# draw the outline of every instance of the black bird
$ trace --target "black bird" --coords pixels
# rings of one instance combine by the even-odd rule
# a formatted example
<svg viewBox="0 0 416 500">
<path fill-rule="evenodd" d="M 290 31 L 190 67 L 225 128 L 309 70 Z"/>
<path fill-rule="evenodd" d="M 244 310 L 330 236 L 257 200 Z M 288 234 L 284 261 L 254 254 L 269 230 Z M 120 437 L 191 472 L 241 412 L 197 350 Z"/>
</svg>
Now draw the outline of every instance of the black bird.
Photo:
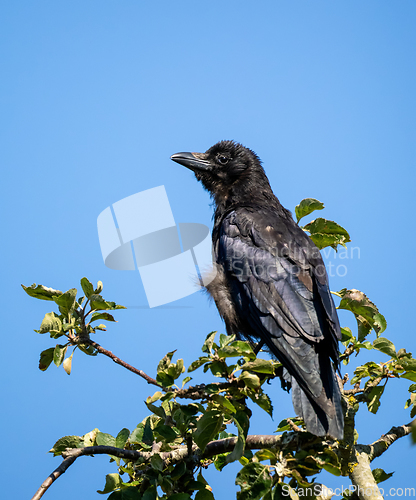
<svg viewBox="0 0 416 500">
<path fill-rule="evenodd" d="M 213 233 L 212 237 L 217 270 L 214 280 L 206 287 L 226 324 L 227 333 L 257 344 L 259 348 L 263 346 L 286 368 L 285 377 L 291 384 L 294 409 L 305 422 L 308 431 L 318 436 L 329 435 L 336 439 L 343 439 L 343 416 L 340 390 L 334 368 L 339 369 L 338 341 L 341 337 L 337 312 L 329 289 L 327 274 L 320 252 L 313 242 L 294 221 L 289 211 L 283 207 L 273 193 L 259 158 L 253 151 L 233 141 L 221 141 L 203 153 L 179 153 L 172 155 L 171 159 L 189 168 L 212 196 L 215 208 Z"/>
</svg>

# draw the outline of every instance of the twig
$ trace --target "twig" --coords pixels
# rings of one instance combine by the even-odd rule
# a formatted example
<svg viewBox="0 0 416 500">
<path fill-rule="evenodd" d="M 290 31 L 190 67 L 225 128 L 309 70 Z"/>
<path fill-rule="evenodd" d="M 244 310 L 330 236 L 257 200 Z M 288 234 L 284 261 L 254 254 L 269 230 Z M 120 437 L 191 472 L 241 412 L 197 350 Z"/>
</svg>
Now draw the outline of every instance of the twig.
<svg viewBox="0 0 416 500">
<path fill-rule="evenodd" d="M 289 418 L 287 418 L 287 421 L 289 425 L 293 431 L 300 432 L 302 431 L 300 427 L 299 427 Z"/>
<path fill-rule="evenodd" d="M 83 339 L 78 343 L 83 344 L 87 344 L 92 346 L 100 353 L 105 355 L 110 358 L 116 363 L 120 365 L 143 378 L 150 384 L 154 385 L 162 389 L 164 388 L 154 379 L 141 370 L 136 368 L 122 360 L 116 356 L 110 351 L 102 347 L 102 346 L 88 338 Z"/>
<path fill-rule="evenodd" d="M 196 400 L 209 397 L 205 393 L 207 385 L 205 384 L 201 384 L 199 385 L 191 386 L 185 389 L 171 390 L 176 398 L 189 399 Z M 235 379 L 230 382 L 214 383 L 210 383 L 209 386 L 215 386 L 219 391 L 226 390 L 232 387 L 243 387 L 245 384 L 237 379 Z"/>
<path fill-rule="evenodd" d="M 197 400 L 203 398 L 206 385 L 204 384 L 194 386 L 191 386 L 185 389 L 177 389 L 165 388 L 154 379 L 141 370 L 136 368 L 119 358 L 110 351 L 102 347 L 101 345 L 87 337 L 83 337 L 73 344 L 90 345 L 96 349 L 99 353 L 103 354 L 111 359 L 116 363 L 145 379 L 148 383 L 156 386 L 166 392 L 172 392 L 174 396 L 179 398 Z M 231 382 L 213 383 L 208 385 L 215 385 L 220 390 L 225 390 L 233 386 L 237 387 L 245 384 L 236 380 Z"/>
</svg>

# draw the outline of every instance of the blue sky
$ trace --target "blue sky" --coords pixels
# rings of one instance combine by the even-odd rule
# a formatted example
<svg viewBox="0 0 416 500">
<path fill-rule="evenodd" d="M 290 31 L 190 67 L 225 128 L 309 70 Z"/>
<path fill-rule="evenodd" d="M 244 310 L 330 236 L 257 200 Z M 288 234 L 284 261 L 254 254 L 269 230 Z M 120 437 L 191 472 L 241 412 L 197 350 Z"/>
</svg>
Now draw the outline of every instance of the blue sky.
<svg viewBox="0 0 416 500">
<path fill-rule="evenodd" d="M 276 195 L 291 211 L 302 198 L 315 197 L 327 205 L 321 215 L 345 225 L 358 252 L 344 260 L 330 253 L 326 262 L 346 266 L 346 276 L 331 276 L 331 289 L 356 288 L 365 292 L 379 307 L 389 323 L 386 335 L 399 347 L 416 352 L 412 323 L 415 279 L 413 222 L 415 173 L 416 4 L 412 1 L 377 0 L 338 2 L 315 0 L 243 2 L 140 1 L 22 1 L 2 3 L 0 14 L 0 47 L 1 55 L 0 108 L 3 221 L 3 340 L 0 367 L 3 384 L 2 446 L 3 495 L 28 499 L 60 461 L 45 452 L 64 434 L 83 434 L 96 427 L 114 435 L 123 427 L 134 428 L 147 414 L 143 400 L 154 391 L 142 381 L 105 358 L 75 355 L 71 377 L 53 366 L 44 374 L 37 369 L 39 352 L 53 345 L 50 340 L 33 332 L 52 304 L 28 298 L 19 286 L 36 282 L 63 290 L 79 285 L 80 277 L 104 281 L 104 296 L 130 307 L 116 314 L 120 321 L 98 336 L 97 341 L 127 361 L 152 375 L 163 354 L 176 348 L 187 365 L 197 357 L 207 332 L 224 329 L 215 308 L 200 292 L 176 302 L 169 308 L 148 309 L 138 273 L 109 270 L 102 262 L 96 227 L 97 215 L 112 203 L 145 189 L 165 185 L 176 222 L 197 222 L 211 226 L 211 201 L 191 173 L 168 159 L 177 151 L 204 151 L 220 139 L 235 139 L 259 153 Z M 106 474 L 116 470 L 106 457 L 80 458 L 44 497 L 66 500 L 80 495 L 85 499 L 97 498 Z M 409 412 L 403 409 L 408 384 L 391 381 L 377 416 L 362 412 L 358 420 L 359 442 L 370 443 L 393 426 L 409 422 Z M 414 487 L 414 452 L 408 439 L 403 439 L 373 465 L 397 472 L 385 487 Z M 275 407 L 275 420 L 258 412 L 251 432 L 272 433 L 280 419 L 293 414 L 290 399 L 277 385 L 269 388 Z M 233 498 L 236 465 L 218 474 L 207 474 L 218 500 Z M 329 475 L 320 478 L 329 487 L 341 484 Z M 342 325 L 353 325 L 347 312 L 340 313 Z"/>
</svg>

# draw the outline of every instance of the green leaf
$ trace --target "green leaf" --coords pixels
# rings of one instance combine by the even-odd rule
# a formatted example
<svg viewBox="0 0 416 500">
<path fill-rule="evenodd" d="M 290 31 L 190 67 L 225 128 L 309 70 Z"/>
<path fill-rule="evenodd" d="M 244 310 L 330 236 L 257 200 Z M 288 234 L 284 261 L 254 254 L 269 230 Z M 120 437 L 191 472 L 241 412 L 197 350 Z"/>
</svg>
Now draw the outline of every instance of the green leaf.
<svg viewBox="0 0 416 500">
<path fill-rule="evenodd" d="M 267 449 L 263 449 L 255 453 L 255 457 L 256 457 L 258 461 L 270 460 L 275 462 L 277 459 L 276 452 L 272 452 L 274 451 Z"/>
<path fill-rule="evenodd" d="M 156 487 L 152 485 L 145 491 L 142 497 L 142 500 L 154 500 L 158 499 L 156 488 Z"/>
<path fill-rule="evenodd" d="M 81 448 L 84 446 L 84 440 L 79 436 L 64 436 L 57 441 L 53 446 L 49 452 L 54 454 L 54 456 L 61 455 L 66 449 Z"/>
<path fill-rule="evenodd" d="M 211 351 L 214 340 L 217 332 L 215 331 L 208 334 L 202 347 L 202 351 L 208 354 L 211 354 Z"/>
<path fill-rule="evenodd" d="M 197 492 L 195 496 L 195 500 L 215 500 L 214 497 L 213 493 L 208 489 L 206 487 L 202 489 L 201 489 Z M 170 496 L 169 499 L 171 498 Z"/>
<path fill-rule="evenodd" d="M 54 362 L 56 366 L 60 366 L 62 363 L 64 359 L 67 348 L 67 346 L 57 344 L 54 350 L 53 359 Z"/>
<path fill-rule="evenodd" d="M 146 403 L 145 403 L 149 410 L 159 417 L 164 419 L 166 418 L 166 414 L 163 408 L 164 407 L 154 405 L 150 403 L 146 400 Z"/>
<path fill-rule="evenodd" d="M 221 334 L 220 335 L 220 346 L 221 348 L 227 346 L 225 345 L 229 345 L 235 338 L 235 335 L 225 336 L 227 335 Z"/>
<path fill-rule="evenodd" d="M 64 316 L 68 317 L 68 315 L 73 313 L 76 303 L 76 299 L 77 289 L 73 288 L 63 294 L 58 296 L 53 297 L 53 299 L 58 306 L 60 311 Z"/>
<path fill-rule="evenodd" d="M 372 323 L 371 323 L 366 319 L 362 316 L 356 314 L 355 317 L 357 322 L 358 330 L 358 335 L 357 337 L 359 342 L 362 342 L 372 330 Z"/>
<path fill-rule="evenodd" d="M 105 312 L 103 313 L 94 313 L 92 314 L 90 323 L 91 323 L 98 320 L 104 320 L 113 322 L 117 322 L 111 314 Z"/>
<path fill-rule="evenodd" d="M 154 428 L 154 432 L 159 434 L 166 442 L 171 442 L 178 438 L 179 434 L 171 427 L 167 425 L 163 424 L 159 424 Z"/>
<path fill-rule="evenodd" d="M 379 408 L 380 404 L 380 398 L 384 391 L 384 387 L 382 386 L 376 386 L 371 389 L 371 390 L 368 396 L 367 407 L 368 405 L 368 410 L 373 413 L 376 414 Z"/>
<path fill-rule="evenodd" d="M 91 431 L 87 433 L 83 436 L 84 445 L 85 447 L 90 446 L 94 446 L 96 443 L 96 434 L 100 431 L 96 428 Z"/>
<path fill-rule="evenodd" d="M 248 395 L 252 401 L 265 411 L 272 417 L 273 417 L 273 407 L 270 399 L 269 396 L 260 389 L 260 391 L 253 393 L 249 392 Z"/>
<path fill-rule="evenodd" d="M 33 284 L 28 287 L 21 285 L 25 292 L 30 296 L 38 299 L 45 300 L 54 300 L 54 298 L 63 294 L 63 291 L 56 290 L 40 285 Z"/>
<path fill-rule="evenodd" d="M 186 473 L 187 469 L 186 464 L 183 462 L 178 462 L 174 467 L 174 468 L 170 475 L 173 480 L 176 481 Z"/>
<path fill-rule="evenodd" d="M 395 347 L 393 343 L 389 340 L 385 338 L 381 337 L 374 340 L 373 345 L 374 348 L 392 357 L 393 358 L 397 358 Z"/>
<path fill-rule="evenodd" d="M 212 397 L 212 400 L 219 404 L 226 410 L 232 411 L 230 412 L 235 414 L 236 410 L 236 409 L 229 399 L 222 395 L 218 394 L 214 394 Z"/>
<path fill-rule="evenodd" d="M 311 238 L 319 249 L 321 249 L 330 246 L 336 250 L 338 245 L 345 246 L 346 243 L 351 241 L 348 232 L 340 225 L 332 221 L 321 218 L 316 219 L 302 228 L 309 232 Z"/>
<path fill-rule="evenodd" d="M 221 359 L 221 357 L 225 358 L 230 357 L 247 356 L 251 359 L 255 359 L 255 355 L 249 343 L 244 341 L 234 341 L 233 343 L 222 348 L 217 350 L 217 354 Z"/>
<path fill-rule="evenodd" d="M 169 365 L 167 372 L 169 376 L 170 376 L 175 380 L 185 371 L 183 359 L 178 359 L 176 364 L 173 363 Z"/>
<path fill-rule="evenodd" d="M 143 439 L 144 427 L 144 426 L 141 422 L 132 432 L 129 439 L 131 443 L 141 443 Z"/>
<path fill-rule="evenodd" d="M 227 461 L 226 461 L 228 454 L 229 453 L 223 453 L 225 454 L 220 454 L 213 457 L 213 459 L 215 467 L 218 471 L 222 471 L 225 466 L 227 465 Z"/>
<path fill-rule="evenodd" d="M 150 420 L 150 418 L 147 418 L 145 422 L 143 433 L 143 443 L 147 444 L 148 445 L 152 445 L 154 438 Z"/>
<path fill-rule="evenodd" d="M 225 362 L 223 361 L 215 361 L 204 367 L 204 372 L 206 367 L 210 367 L 209 368 L 214 376 L 219 377 L 226 377 L 227 373 L 227 366 Z"/>
<path fill-rule="evenodd" d="M 62 322 L 59 316 L 53 312 L 52 312 L 45 314 L 44 318 L 37 333 L 43 334 L 49 332 L 54 332 L 58 333 L 61 332 L 62 328 Z"/>
<path fill-rule="evenodd" d="M 377 308 L 374 303 L 370 301 L 364 293 L 355 289 L 348 290 L 346 289 L 341 289 L 338 293 L 342 298 L 338 309 L 343 309 L 351 311 L 356 316 L 359 327 L 364 328 L 364 332 L 359 335 L 359 339 L 360 341 L 364 340 L 366 327 L 364 321 L 367 321 L 372 328 L 376 331 L 377 336 L 384 331 L 387 325 L 386 321 Z"/>
<path fill-rule="evenodd" d="M 124 306 L 118 305 L 114 302 L 104 300 L 102 296 L 98 294 L 95 294 L 91 295 L 90 300 L 91 306 L 93 310 L 107 310 L 126 309 Z"/>
<path fill-rule="evenodd" d="M 324 208 L 324 204 L 316 199 L 310 198 L 306 198 L 301 201 L 295 208 L 295 213 L 297 220 L 297 224 L 304 217 L 316 210 L 321 210 Z"/>
<path fill-rule="evenodd" d="M 242 370 L 253 371 L 257 373 L 273 374 L 274 372 L 274 365 L 273 361 L 257 358 L 256 360 L 244 363 L 241 367 Z"/>
<path fill-rule="evenodd" d="M 305 488 L 311 488 L 315 485 L 312 483 L 308 483 L 304 477 L 295 469 L 291 470 L 293 478 L 295 478 L 298 484 L 302 489 Z"/>
<path fill-rule="evenodd" d="M 288 419 L 283 419 L 279 424 L 275 432 L 279 432 L 288 431 L 292 430 L 292 428 L 288 421 Z M 303 420 L 297 417 L 292 417 L 294 418 L 290 418 L 290 419 L 295 425 L 300 427 L 304 424 Z"/>
<path fill-rule="evenodd" d="M 103 285 L 102 281 L 98 281 L 97 283 L 97 287 L 94 291 L 95 294 L 99 294 L 101 293 L 103 289 Z"/>
<path fill-rule="evenodd" d="M 108 500 L 141 500 L 142 498 L 137 487 L 135 486 L 131 486 L 127 487 L 124 482 L 123 485 L 123 489 L 117 490 L 111 493 L 111 494 L 108 498 Z"/>
<path fill-rule="evenodd" d="M 390 473 L 386 473 L 383 469 L 379 468 L 375 468 L 377 469 L 373 469 L 372 472 L 374 478 L 377 484 L 378 484 L 388 479 L 393 476 L 394 472 Z"/>
<path fill-rule="evenodd" d="M 192 480 L 188 482 L 186 487 L 187 487 L 188 490 L 195 491 L 200 490 L 205 488 L 206 484 L 205 482 L 195 481 L 196 480 Z M 200 476 L 200 474 L 197 475 Z"/>
<path fill-rule="evenodd" d="M 129 429 L 125 428 L 123 428 L 118 434 L 116 438 L 116 442 L 115 446 L 118 448 L 123 449 L 129 437 L 130 433 Z"/>
<path fill-rule="evenodd" d="M 376 332 L 379 334 L 385 331 L 387 327 L 387 323 L 383 315 L 379 313 L 373 316 L 374 324 Z"/>
<path fill-rule="evenodd" d="M 232 415 L 233 421 L 237 420 L 243 431 L 245 437 L 247 436 L 250 424 L 250 421 L 248 416 L 246 412 L 242 410 L 240 410 L 234 415 Z"/>
<path fill-rule="evenodd" d="M 94 294 L 94 288 L 91 282 L 85 277 L 81 279 L 81 285 L 85 295 L 88 299 Z"/>
<path fill-rule="evenodd" d="M 172 360 L 173 355 L 176 351 L 177 350 L 169 352 L 160 360 L 160 361 L 157 368 L 157 372 L 162 371 L 166 371 L 169 367 L 171 363 L 171 358 Z"/>
<path fill-rule="evenodd" d="M 410 380 L 414 382 L 416 382 L 416 372 L 412 371 L 408 371 L 400 375 L 400 378 L 404 378 Z"/>
<path fill-rule="evenodd" d="M 192 380 L 192 377 L 189 376 L 185 377 L 182 381 L 182 388 L 189 382 Z"/>
<path fill-rule="evenodd" d="M 98 350 L 96 349 L 91 345 L 82 344 L 78 344 L 78 349 L 90 356 L 95 356 L 98 354 Z"/>
<path fill-rule="evenodd" d="M 341 327 L 341 333 L 342 335 L 341 342 L 346 343 L 350 343 L 348 342 L 352 339 L 354 339 L 354 337 L 351 330 L 350 329 L 345 327 L 346 328 Z"/>
<path fill-rule="evenodd" d="M 41 352 L 40 356 L 39 365 L 39 369 L 42 371 L 46 371 L 46 370 L 50 365 L 53 361 L 55 348 L 53 347 L 52 347 Z"/>
<path fill-rule="evenodd" d="M 237 474 L 235 484 L 241 488 L 241 491 L 237 492 L 237 500 L 260 500 L 270 489 L 272 485 L 272 479 L 269 473 L 268 467 L 258 463 L 251 462 L 242 468 Z"/>
<path fill-rule="evenodd" d="M 97 445 L 102 446 L 111 446 L 115 447 L 116 445 L 116 438 L 107 433 L 98 432 L 96 436 L 96 441 Z"/>
<path fill-rule="evenodd" d="M 119 474 L 115 473 L 111 473 L 113 474 L 108 474 L 106 475 L 106 479 L 105 486 L 103 490 L 97 490 L 98 493 L 102 494 L 106 494 L 111 492 L 118 488 L 120 488 L 122 481 Z"/>
<path fill-rule="evenodd" d="M 246 442 L 244 430 L 237 419 L 233 417 L 233 421 L 236 426 L 238 430 L 238 436 L 237 441 L 232 452 L 227 456 L 226 461 L 227 464 L 239 460 L 243 456 L 245 448 L 245 442 Z"/>
<path fill-rule="evenodd" d="M 163 394 L 161 391 L 156 391 L 153 396 L 150 397 L 150 396 L 146 399 L 146 403 L 154 403 L 154 402 L 159 400 L 162 398 Z"/>
<path fill-rule="evenodd" d="M 407 358 L 402 357 L 400 360 L 400 364 L 402 365 L 405 370 L 410 371 L 416 371 L 416 360 L 410 357 L 405 357 Z"/>
<path fill-rule="evenodd" d="M 201 483 L 203 486 L 204 487 L 208 485 L 208 483 L 204 477 L 203 476 L 201 472 L 201 470 L 198 474 L 197 478 L 197 482 Z M 199 488 L 197 489 L 201 489 L 203 488 Z"/>
<path fill-rule="evenodd" d="M 341 474 L 341 469 L 338 467 L 330 463 L 325 463 L 327 462 L 323 463 L 322 464 L 322 468 L 328 472 L 336 476 L 340 476 Z"/>
<path fill-rule="evenodd" d="M 174 494 L 169 496 L 169 500 L 190 500 L 191 496 L 187 493 L 176 493 Z M 147 500 L 144 498 L 143 496 L 143 500 Z"/>
<path fill-rule="evenodd" d="M 193 434 L 193 438 L 198 447 L 203 451 L 208 443 L 218 434 L 221 428 L 223 422 L 223 418 L 220 412 L 213 410 L 209 410 L 211 411 L 206 411 L 198 421 L 196 430 Z"/>
<path fill-rule="evenodd" d="M 73 330 L 77 328 L 74 318 L 72 318 L 71 323 L 66 322 L 62 324 L 62 331 L 63 333 L 67 333 L 68 331 Z M 54 332 L 51 332 L 51 337 L 56 338 L 62 335 L 58 335 Z"/>
<path fill-rule="evenodd" d="M 195 370 L 207 362 L 211 360 L 211 358 L 206 356 L 202 356 L 204 357 L 200 357 L 196 360 L 192 362 L 188 368 L 188 372 L 191 372 Z"/>
<path fill-rule="evenodd" d="M 256 389 L 260 387 L 260 380 L 258 376 L 254 374 L 250 373 L 244 370 L 238 378 L 244 382 L 246 386 L 252 388 L 252 389 Z"/>
<path fill-rule="evenodd" d="M 156 379 L 162 386 L 166 387 L 170 387 L 179 376 L 185 371 L 183 359 L 179 359 L 176 364 L 170 362 L 175 351 L 171 352 L 167 353 L 164 357 L 159 363 L 157 370 L 157 375 Z"/>
<path fill-rule="evenodd" d="M 162 472 L 164 468 L 164 464 L 162 459 L 159 454 L 156 453 L 152 455 L 150 461 L 151 467 L 156 470 Z"/>
</svg>

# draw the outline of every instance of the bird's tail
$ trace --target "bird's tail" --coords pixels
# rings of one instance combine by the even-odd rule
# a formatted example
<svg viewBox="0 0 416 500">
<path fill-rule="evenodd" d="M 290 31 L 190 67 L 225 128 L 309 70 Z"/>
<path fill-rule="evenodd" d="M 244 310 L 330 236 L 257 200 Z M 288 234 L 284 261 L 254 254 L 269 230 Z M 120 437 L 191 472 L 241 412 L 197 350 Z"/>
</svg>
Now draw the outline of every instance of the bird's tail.
<svg viewBox="0 0 416 500">
<path fill-rule="evenodd" d="M 294 377 L 291 377 L 292 395 L 293 405 L 296 413 L 304 420 L 307 430 L 315 435 L 320 436 L 328 435 L 335 439 L 343 439 L 344 429 L 344 417 L 341 402 L 341 393 L 336 374 L 331 366 L 327 372 L 328 376 L 323 388 L 322 392 L 318 398 L 314 398 L 306 394 L 299 385 Z"/>
</svg>

